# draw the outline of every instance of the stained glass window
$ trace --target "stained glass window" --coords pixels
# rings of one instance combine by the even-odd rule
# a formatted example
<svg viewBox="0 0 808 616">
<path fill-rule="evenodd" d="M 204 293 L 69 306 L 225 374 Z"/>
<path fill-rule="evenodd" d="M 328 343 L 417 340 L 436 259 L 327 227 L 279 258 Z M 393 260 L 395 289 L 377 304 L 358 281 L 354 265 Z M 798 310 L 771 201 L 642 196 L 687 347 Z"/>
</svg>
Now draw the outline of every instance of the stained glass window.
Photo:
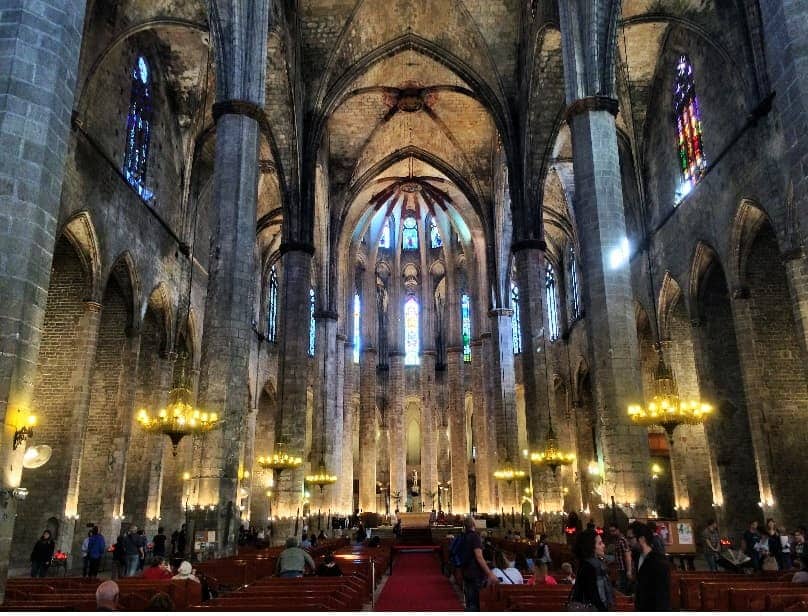
<svg viewBox="0 0 808 616">
<path fill-rule="evenodd" d="M 552 265 L 547 262 L 545 280 L 546 294 L 546 298 L 548 317 L 548 323 L 550 340 L 557 340 L 560 335 L 559 313 L 557 287 L 555 274 Z"/>
<path fill-rule="evenodd" d="M 379 247 L 385 249 L 390 248 L 390 225 L 388 220 L 386 220 L 382 229 L 380 238 L 379 243 Z"/>
<path fill-rule="evenodd" d="M 277 335 L 278 290 L 278 279 L 276 266 L 274 265 L 270 268 L 267 303 L 267 338 L 271 341 L 276 341 Z"/>
<path fill-rule="evenodd" d="M 416 299 L 411 295 L 406 301 L 404 307 L 405 335 L 405 365 L 419 365 L 419 305 Z"/>
<path fill-rule="evenodd" d="M 471 362 L 471 348 L 470 344 L 471 338 L 470 298 L 468 294 L 463 293 L 461 297 L 461 326 L 462 332 L 463 354 L 464 362 L 469 363 Z"/>
<path fill-rule="evenodd" d="M 353 315 L 353 360 L 355 364 L 358 364 L 360 359 L 360 352 L 361 338 L 360 327 L 361 305 L 360 295 L 356 292 L 354 296 Z"/>
<path fill-rule="evenodd" d="M 145 185 L 153 109 L 152 105 L 151 82 L 151 74 L 148 62 L 144 56 L 138 56 L 131 73 L 131 84 L 130 103 L 128 112 L 124 163 L 123 168 L 124 177 L 143 199 L 150 201 L 153 197 L 153 192 Z"/>
<path fill-rule="evenodd" d="M 431 248 L 440 248 L 443 244 L 441 236 L 437 226 L 433 219 L 430 224 L 430 242 Z"/>
<path fill-rule="evenodd" d="M 517 285 L 512 282 L 511 285 L 511 301 L 513 313 L 512 320 L 512 327 L 513 349 L 514 354 L 520 354 L 522 350 L 521 321 L 519 301 L 519 290 Z"/>
<path fill-rule="evenodd" d="M 570 320 L 574 321 L 581 316 L 581 310 L 580 293 L 577 268 L 577 264 L 574 249 L 571 244 L 568 248 L 568 284 L 569 306 Z"/>
<path fill-rule="evenodd" d="M 314 314 L 315 314 L 315 292 L 313 288 L 310 288 L 309 294 L 310 312 L 309 335 L 309 342 L 308 355 L 312 358 L 315 354 L 315 342 L 316 326 Z"/>
<path fill-rule="evenodd" d="M 702 177 L 706 166 L 706 161 L 703 150 L 702 135 L 702 129 L 698 101 L 696 96 L 693 67 L 686 55 L 682 55 L 678 60 L 674 85 L 673 105 L 675 117 L 677 137 L 677 146 L 683 183 L 680 192 L 681 196 L 685 196 Z"/>
<path fill-rule="evenodd" d="M 404 250 L 418 250 L 418 236 L 417 223 L 414 217 L 408 215 L 403 222 L 403 231 L 402 235 L 403 247 Z"/>
</svg>

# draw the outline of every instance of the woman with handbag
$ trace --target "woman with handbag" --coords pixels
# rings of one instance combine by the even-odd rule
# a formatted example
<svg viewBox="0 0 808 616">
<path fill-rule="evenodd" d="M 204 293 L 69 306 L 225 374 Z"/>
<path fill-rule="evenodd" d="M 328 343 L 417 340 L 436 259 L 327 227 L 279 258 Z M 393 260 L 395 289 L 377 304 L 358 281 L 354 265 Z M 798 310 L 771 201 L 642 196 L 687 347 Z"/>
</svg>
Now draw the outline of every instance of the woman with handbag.
<svg viewBox="0 0 808 616">
<path fill-rule="evenodd" d="M 613 609 L 614 603 L 613 591 L 603 559 L 605 555 L 605 545 L 599 535 L 593 530 L 589 529 L 579 534 L 576 550 L 579 566 L 575 584 L 572 589 L 566 611 L 609 611 Z"/>
</svg>

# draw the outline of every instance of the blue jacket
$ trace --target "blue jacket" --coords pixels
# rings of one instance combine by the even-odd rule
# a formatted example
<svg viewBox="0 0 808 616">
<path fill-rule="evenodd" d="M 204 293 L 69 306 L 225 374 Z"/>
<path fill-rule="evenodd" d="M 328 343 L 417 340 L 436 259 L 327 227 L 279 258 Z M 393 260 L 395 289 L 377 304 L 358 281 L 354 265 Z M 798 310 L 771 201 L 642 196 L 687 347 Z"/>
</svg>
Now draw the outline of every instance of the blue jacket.
<svg viewBox="0 0 808 616">
<path fill-rule="evenodd" d="M 103 557 L 106 547 L 104 536 L 100 534 L 92 535 L 89 538 L 87 550 L 88 557 L 92 559 L 98 559 Z"/>
</svg>

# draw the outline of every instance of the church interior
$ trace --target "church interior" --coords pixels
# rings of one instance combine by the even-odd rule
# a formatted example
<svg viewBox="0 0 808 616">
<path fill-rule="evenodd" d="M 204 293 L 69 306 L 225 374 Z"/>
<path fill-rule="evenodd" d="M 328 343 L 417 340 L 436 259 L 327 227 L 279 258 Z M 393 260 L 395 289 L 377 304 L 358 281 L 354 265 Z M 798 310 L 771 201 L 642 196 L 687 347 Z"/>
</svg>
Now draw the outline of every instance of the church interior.
<svg viewBox="0 0 808 616">
<path fill-rule="evenodd" d="M 239 526 L 273 529 L 278 544 L 305 519 L 329 524 L 357 513 L 382 526 L 394 512 L 530 519 L 558 538 L 569 511 L 602 527 L 611 516 L 691 520 L 696 535 L 712 517 L 728 537 L 770 517 L 789 530 L 806 521 L 806 499 L 794 478 L 808 474 L 808 458 L 800 455 L 808 430 L 808 268 L 803 237 L 808 225 L 808 27 L 804 3 L 779 0 L 350 0 L 9 0 L 0 6 L 0 348 L 1 477 L 0 578 L 28 565 L 31 545 L 49 528 L 60 551 L 77 555 L 90 522 L 110 541 L 130 526 L 170 532 L 185 523 L 208 529 L 216 555 L 232 554 Z"/>
</svg>

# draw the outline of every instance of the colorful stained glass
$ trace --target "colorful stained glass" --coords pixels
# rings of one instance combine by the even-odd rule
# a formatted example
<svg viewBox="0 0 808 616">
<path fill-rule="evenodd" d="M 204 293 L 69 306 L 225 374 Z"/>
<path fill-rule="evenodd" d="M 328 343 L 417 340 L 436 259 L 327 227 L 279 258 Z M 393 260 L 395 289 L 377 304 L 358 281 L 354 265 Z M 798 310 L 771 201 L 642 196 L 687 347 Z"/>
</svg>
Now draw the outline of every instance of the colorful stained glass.
<svg viewBox="0 0 808 616">
<path fill-rule="evenodd" d="M 359 294 L 355 293 L 354 297 L 353 314 L 353 360 L 355 364 L 359 364 L 360 356 L 361 336 L 360 329 L 361 307 L 361 302 Z"/>
<path fill-rule="evenodd" d="M 568 259 L 569 309 L 571 322 L 577 320 L 581 315 L 580 291 L 578 277 L 577 266 L 574 249 L 571 244 L 568 248 Z"/>
<path fill-rule="evenodd" d="M 470 344 L 471 340 L 471 329 L 470 306 L 470 296 L 464 292 L 461 297 L 461 326 L 462 332 L 463 354 L 464 362 L 469 363 L 471 362 L 471 348 Z"/>
<path fill-rule="evenodd" d="M 519 301 L 519 290 L 517 285 L 512 282 L 511 285 L 511 303 L 513 312 L 512 321 L 512 327 L 513 349 L 514 354 L 520 354 L 522 350 L 521 321 Z"/>
<path fill-rule="evenodd" d="M 274 265 L 270 268 L 267 302 L 267 338 L 271 341 L 275 342 L 277 337 L 277 324 L 278 302 L 278 279 L 276 266 Z"/>
<path fill-rule="evenodd" d="M 310 304 L 310 322 L 308 355 L 312 358 L 315 354 L 315 338 L 316 334 L 315 311 L 315 292 L 313 288 L 310 288 L 309 296 Z"/>
<path fill-rule="evenodd" d="M 404 219 L 403 224 L 402 241 L 404 250 L 418 250 L 418 237 L 417 222 L 414 217 L 409 216 Z"/>
<path fill-rule="evenodd" d="M 153 110 L 151 95 L 151 74 L 148 62 L 144 56 L 138 56 L 131 73 L 131 85 L 130 102 L 127 120 L 125 155 L 123 167 L 124 177 L 143 199 L 151 201 L 154 193 L 145 185 Z"/>
<path fill-rule="evenodd" d="M 443 245 L 442 239 L 440 233 L 436 224 L 433 219 L 430 224 L 430 244 L 433 249 L 442 247 Z"/>
<path fill-rule="evenodd" d="M 550 340 L 557 340 L 560 336 L 560 326 L 557 287 L 554 270 L 551 264 L 547 263 L 546 267 L 545 284 L 549 334 Z"/>
<path fill-rule="evenodd" d="M 677 147 L 683 185 L 681 191 L 682 196 L 687 194 L 703 176 L 707 164 L 703 149 L 702 136 L 702 128 L 693 72 L 693 67 L 686 55 L 681 55 L 677 64 L 674 85 L 673 104 L 676 127 Z"/>
<path fill-rule="evenodd" d="M 404 307 L 405 341 L 405 365 L 419 365 L 420 361 L 419 354 L 419 305 L 416 299 L 411 295 L 406 301 Z"/>
<path fill-rule="evenodd" d="M 385 249 L 390 249 L 390 226 L 389 221 L 386 220 L 382 229 L 380 238 L 379 243 L 379 247 Z"/>
</svg>

